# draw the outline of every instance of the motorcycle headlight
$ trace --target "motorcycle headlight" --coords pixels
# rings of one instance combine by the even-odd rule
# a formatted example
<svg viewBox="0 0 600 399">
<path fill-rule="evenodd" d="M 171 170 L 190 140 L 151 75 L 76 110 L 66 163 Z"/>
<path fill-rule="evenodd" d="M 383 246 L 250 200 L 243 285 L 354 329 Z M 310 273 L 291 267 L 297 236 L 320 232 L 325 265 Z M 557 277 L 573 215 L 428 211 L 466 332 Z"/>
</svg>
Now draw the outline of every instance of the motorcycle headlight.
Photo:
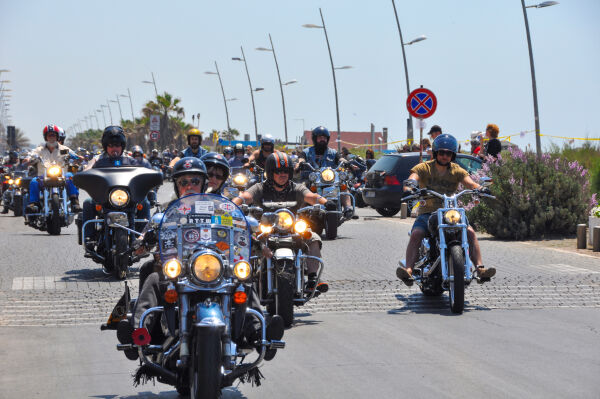
<svg viewBox="0 0 600 399">
<path fill-rule="evenodd" d="M 11 185 L 15 182 L 14 181 L 13 179 L 9 179 L 8 182 L 9 185 Z"/>
<path fill-rule="evenodd" d="M 242 281 L 246 280 L 251 276 L 252 272 L 252 271 L 251 267 L 249 263 L 245 261 L 239 261 L 234 265 L 233 272 L 236 278 Z"/>
<path fill-rule="evenodd" d="M 294 222 L 293 217 L 290 213 L 282 211 L 277 213 L 279 218 L 278 221 L 278 226 L 283 229 L 285 230 L 289 229 L 293 226 Z"/>
<path fill-rule="evenodd" d="M 180 275 L 182 270 L 181 265 L 181 263 L 176 259 L 172 259 L 168 261 L 163 265 L 163 271 L 166 276 L 171 279 L 175 279 L 176 278 Z"/>
<path fill-rule="evenodd" d="M 444 220 L 449 224 L 456 224 L 460 222 L 461 218 L 460 213 L 456 210 L 450 210 L 444 213 Z"/>
<path fill-rule="evenodd" d="M 15 182 L 16 185 L 20 185 L 21 181 L 21 178 L 18 178 Z"/>
<path fill-rule="evenodd" d="M 128 203 L 129 199 L 129 195 L 125 190 L 121 189 L 114 189 L 110 194 L 109 199 L 110 203 L 114 206 L 118 207 L 122 207 L 126 205 Z"/>
<path fill-rule="evenodd" d="M 234 176 L 233 181 L 235 185 L 242 186 L 246 185 L 246 184 L 248 180 L 246 176 L 242 174 L 238 174 Z"/>
<path fill-rule="evenodd" d="M 47 169 L 47 175 L 51 177 L 56 177 L 60 175 L 61 173 L 61 168 L 58 166 L 53 166 Z"/>
<path fill-rule="evenodd" d="M 215 281 L 219 277 L 221 273 L 222 265 L 220 260 L 217 256 L 209 254 L 203 254 L 198 256 L 193 260 L 192 267 L 192 272 L 195 277 L 199 280 L 203 282 L 209 283 Z"/>
<path fill-rule="evenodd" d="M 294 226 L 294 229 L 296 233 L 301 234 L 305 232 L 307 229 L 308 227 L 307 222 L 301 219 L 297 221 Z"/>
<path fill-rule="evenodd" d="M 335 172 L 331 169 L 326 169 L 321 172 L 321 178 L 323 181 L 328 183 L 333 181 L 335 178 Z"/>
<path fill-rule="evenodd" d="M 311 174 L 310 172 L 309 179 L 311 182 L 315 182 L 318 178 L 318 174 L 316 172 L 312 172 Z"/>
<path fill-rule="evenodd" d="M 261 223 L 259 227 L 261 233 L 266 234 L 264 233 L 268 234 L 272 232 L 272 230 L 273 226 L 264 224 Z"/>
</svg>

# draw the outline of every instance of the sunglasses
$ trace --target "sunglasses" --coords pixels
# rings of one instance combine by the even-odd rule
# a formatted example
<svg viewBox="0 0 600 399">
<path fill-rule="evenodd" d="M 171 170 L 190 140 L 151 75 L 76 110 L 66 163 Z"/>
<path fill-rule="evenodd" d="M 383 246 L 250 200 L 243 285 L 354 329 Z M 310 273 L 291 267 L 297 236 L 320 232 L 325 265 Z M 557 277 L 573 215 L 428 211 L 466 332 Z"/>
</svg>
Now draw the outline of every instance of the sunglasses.
<svg viewBox="0 0 600 399">
<path fill-rule="evenodd" d="M 275 169 L 273 173 L 276 174 L 288 174 L 288 170 L 282 169 Z"/>
<path fill-rule="evenodd" d="M 447 156 L 451 157 L 453 154 L 453 152 L 446 150 L 438 150 L 437 153 L 438 155 Z"/>
<path fill-rule="evenodd" d="M 121 145 L 120 143 L 109 143 L 108 142 L 107 147 L 119 147 L 120 149 Z"/>
<path fill-rule="evenodd" d="M 181 187 L 184 187 L 189 185 L 190 184 L 194 186 L 198 186 L 202 183 L 202 179 L 198 178 L 193 178 L 189 180 L 184 178 L 182 179 L 177 180 L 177 185 Z"/>
<path fill-rule="evenodd" d="M 207 175 L 209 178 L 213 178 L 213 177 L 219 180 L 224 180 L 224 175 L 213 173 L 215 172 L 208 172 Z"/>
</svg>

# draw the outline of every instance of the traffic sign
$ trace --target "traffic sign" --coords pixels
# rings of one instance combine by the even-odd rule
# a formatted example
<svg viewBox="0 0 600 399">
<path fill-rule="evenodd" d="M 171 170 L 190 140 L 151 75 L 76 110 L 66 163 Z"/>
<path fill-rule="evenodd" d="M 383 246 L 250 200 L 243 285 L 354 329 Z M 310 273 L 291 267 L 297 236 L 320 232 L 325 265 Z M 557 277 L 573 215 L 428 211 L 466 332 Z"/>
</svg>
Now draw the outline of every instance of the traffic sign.
<svg viewBox="0 0 600 399">
<path fill-rule="evenodd" d="M 160 130 L 160 115 L 151 115 L 150 118 L 150 130 L 152 131 L 156 131 Z"/>
<path fill-rule="evenodd" d="M 407 108 L 410 114 L 416 118 L 423 119 L 427 118 L 433 115 L 437 106 L 437 100 L 433 92 L 427 89 L 421 87 L 412 91 L 407 99 Z"/>
<path fill-rule="evenodd" d="M 159 136 L 159 132 L 157 131 L 151 131 L 149 137 L 150 141 L 154 141 L 154 142 L 158 140 Z"/>
</svg>

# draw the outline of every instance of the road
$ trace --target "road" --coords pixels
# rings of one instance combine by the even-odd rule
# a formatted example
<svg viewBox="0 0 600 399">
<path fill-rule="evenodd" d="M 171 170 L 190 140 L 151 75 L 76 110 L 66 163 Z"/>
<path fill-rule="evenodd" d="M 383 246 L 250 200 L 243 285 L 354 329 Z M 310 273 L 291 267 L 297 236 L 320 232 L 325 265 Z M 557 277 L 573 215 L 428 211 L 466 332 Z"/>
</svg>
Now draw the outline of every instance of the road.
<svg viewBox="0 0 600 399">
<path fill-rule="evenodd" d="M 466 295 L 465 314 L 455 316 L 448 311 L 447 298 L 424 298 L 416 287 L 408 288 L 395 278 L 395 268 L 404 251 L 412 220 L 379 217 L 372 209 L 360 209 L 360 218 L 340 226 L 338 240 L 324 242 L 323 255 L 326 264 L 325 275 L 331 290 L 296 312 L 297 322 L 284 336 L 288 346 L 261 368 L 265 377 L 260 388 L 245 384 L 224 390 L 224 398 L 303 398 L 316 396 L 329 398 L 400 397 L 422 398 L 443 397 L 480 398 L 600 398 L 600 257 L 523 243 L 497 241 L 485 236 L 480 237 L 485 264 L 495 266 L 499 272 L 490 284 L 471 284 Z M 0 296 L 0 398 L 177 398 L 174 388 L 159 383 L 133 388 L 131 375 L 138 366 L 116 351 L 114 332 L 100 332 L 99 325 L 104 322 L 123 289 L 123 283 L 103 275 L 98 266 L 84 256 L 76 241 L 76 227 L 72 225 L 56 238 L 23 225 L 21 218 L 0 216 L 1 265 Z M 137 291 L 137 267 L 128 280 Z"/>
</svg>

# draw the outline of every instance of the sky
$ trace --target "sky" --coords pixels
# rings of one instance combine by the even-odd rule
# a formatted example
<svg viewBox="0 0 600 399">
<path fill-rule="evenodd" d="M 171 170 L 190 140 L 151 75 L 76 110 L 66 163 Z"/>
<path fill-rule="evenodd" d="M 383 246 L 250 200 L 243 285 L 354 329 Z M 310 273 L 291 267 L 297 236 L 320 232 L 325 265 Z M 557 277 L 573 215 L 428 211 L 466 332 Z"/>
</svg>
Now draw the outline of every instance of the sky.
<svg viewBox="0 0 600 399">
<path fill-rule="evenodd" d="M 244 48 L 253 86 L 266 89 L 255 94 L 258 133 L 284 138 L 281 96 L 272 53 L 256 51 L 255 47 L 270 47 L 269 37 L 271 33 L 283 81 L 297 79 L 297 83 L 284 86 L 289 141 L 318 125 L 336 130 L 336 113 L 331 67 L 323 30 L 302 28 L 302 24 L 321 24 L 319 8 L 323 11 L 335 66 L 351 65 L 352 69 L 336 70 L 341 131 L 369 131 L 371 122 L 378 131 L 387 126 L 391 140 L 406 140 L 406 87 L 401 46 L 391 0 L 216 1 L 105 0 L 101 1 L 32 0 L 0 0 L 0 69 L 10 69 L 0 77 L 11 90 L 10 109 L 11 121 L 35 143 L 40 143 L 44 124 L 55 123 L 67 129 L 86 116 L 95 113 L 101 126 L 105 124 L 97 108 L 130 89 L 134 112 L 137 118 L 144 103 L 154 98 L 154 87 L 141 81 L 151 80 L 153 71 L 159 93 L 166 91 L 181 99 L 189 124 L 192 114 L 201 113 L 200 130 L 226 129 L 225 111 L 218 78 L 203 72 L 214 70 L 217 61 L 227 98 L 238 98 L 228 103 L 231 127 L 255 137 L 249 86 L 243 64 L 230 58 L 241 57 L 240 46 Z M 436 113 L 426 120 L 426 130 L 435 123 L 462 141 L 491 122 L 500 126 L 500 136 L 534 130 L 534 119 L 530 67 L 522 8 L 519 0 L 395 0 L 405 43 L 424 34 L 427 40 L 405 47 L 411 90 L 421 86 L 434 91 L 438 101 Z M 580 138 L 600 138 L 597 119 L 600 102 L 600 78 L 597 70 L 600 63 L 600 0 L 564 0 L 552 7 L 527 9 L 535 64 L 541 134 Z M 536 145 L 533 132 L 511 140 L 521 147 Z M 129 99 L 120 97 L 124 119 L 131 119 Z M 565 140 L 542 137 L 542 148 L 547 148 L 551 142 L 562 145 Z M 118 122 L 118 104 L 109 102 L 114 123 Z M 111 123 L 105 108 L 106 125 Z"/>
</svg>

